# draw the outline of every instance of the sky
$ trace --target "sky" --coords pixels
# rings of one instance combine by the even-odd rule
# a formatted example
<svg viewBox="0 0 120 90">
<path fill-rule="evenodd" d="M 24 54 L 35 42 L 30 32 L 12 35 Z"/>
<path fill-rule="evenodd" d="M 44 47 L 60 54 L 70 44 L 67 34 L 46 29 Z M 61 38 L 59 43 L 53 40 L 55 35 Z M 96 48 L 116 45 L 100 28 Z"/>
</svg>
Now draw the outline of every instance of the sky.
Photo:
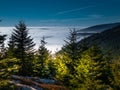
<svg viewBox="0 0 120 90">
<path fill-rule="evenodd" d="M 29 26 L 87 26 L 105 23 L 118 22 L 120 22 L 120 0 L 0 0 L 0 18 L 2 21 L 1 23 L 0 21 L 0 26 L 15 26 L 18 22 L 22 20 L 23 21 Z"/>
</svg>

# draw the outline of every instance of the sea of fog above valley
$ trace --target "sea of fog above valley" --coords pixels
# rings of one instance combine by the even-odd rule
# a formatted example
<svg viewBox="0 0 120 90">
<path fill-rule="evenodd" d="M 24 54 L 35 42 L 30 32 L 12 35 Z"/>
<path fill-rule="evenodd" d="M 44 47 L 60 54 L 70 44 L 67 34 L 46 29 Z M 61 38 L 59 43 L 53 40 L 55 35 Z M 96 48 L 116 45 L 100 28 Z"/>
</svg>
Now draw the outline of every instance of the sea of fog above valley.
<svg viewBox="0 0 120 90">
<path fill-rule="evenodd" d="M 50 51 L 54 52 L 60 50 L 63 45 L 64 45 L 64 41 L 69 34 L 70 30 L 74 28 L 76 28 L 76 30 L 79 30 L 83 28 L 81 27 L 60 27 L 56 26 L 58 27 L 28 27 L 29 32 L 29 36 L 30 34 L 36 44 L 35 49 L 37 49 L 39 47 L 41 38 L 44 36 L 46 39 L 45 39 L 47 43 L 46 46 Z M 5 34 L 7 35 L 7 39 L 6 39 L 5 43 L 7 46 L 7 43 L 11 34 L 13 31 L 14 28 L 15 30 L 15 27 L 0 27 L 0 33 L 1 35 Z"/>
</svg>

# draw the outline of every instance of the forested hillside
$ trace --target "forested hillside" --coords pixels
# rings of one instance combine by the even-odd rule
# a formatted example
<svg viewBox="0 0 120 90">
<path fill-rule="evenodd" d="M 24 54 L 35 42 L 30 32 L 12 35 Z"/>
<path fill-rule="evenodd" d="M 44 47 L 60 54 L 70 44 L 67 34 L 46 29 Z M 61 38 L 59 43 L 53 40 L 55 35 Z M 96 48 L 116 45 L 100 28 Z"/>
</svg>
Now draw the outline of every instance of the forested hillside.
<svg viewBox="0 0 120 90">
<path fill-rule="evenodd" d="M 98 32 L 98 33 L 108 29 L 110 29 L 119 25 L 120 25 L 119 21 L 118 23 L 113 23 L 103 24 L 91 26 L 87 28 L 84 28 L 78 31 L 88 32 L 92 31 L 97 32 Z"/>
<path fill-rule="evenodd" d="M 120 42 L 119 44 L 120 36 L 120 26 L 110 29 L 98 34 L 95 34 L 79 42 L 78 43 L 79 37 L 78 33 L 75 28 L 69 32 L 69 36 L 66 36 L 65 43 L 65 45 L 63 46 L 61 51 L 56 53 L 53 55 L 46 47 L 47 42 L 46 41 L 44 35 L 40 40 L 40 44 L 38 50 L 34 49 L 35 44 L 32 37 L 29 34 L 29 30 L 28 30 L 26 25 L 24 22 L 20 21 L 14 28 L 8 43 L 8 47 L 4 47 L 4 43 L 6 36 L 7 35 L 1 35 L 0 38 L 0 90 L 119 90 L 120 88 L 120 57 L 119 50 Z M 118 58 L 115 58 L 111 55 L 116 55 L 117 53 Z M 107 51 L 106 53 L 104 52 Z"/>
<path fill-rule="evenodd" d="M 102 50 L 106 53 L 111 52 L 109 53 L 113 54 L 114 57 L 114 55 L 117 56 L 115 55 L 119 56 L 120 52 L 120 40 L 119 42 L 120 38 L 120 25 L 117 26 L 110 29 L 108 29 L 100 33 L 97 33 L 87 38 L 86 38 L 83 40 L 79 42 L 81 44 L 85 42 L 88 46 L 89 47 L 90 47 L 95 44 L 96 44 L 100 47 L 101 47 Z"/>
</svg>

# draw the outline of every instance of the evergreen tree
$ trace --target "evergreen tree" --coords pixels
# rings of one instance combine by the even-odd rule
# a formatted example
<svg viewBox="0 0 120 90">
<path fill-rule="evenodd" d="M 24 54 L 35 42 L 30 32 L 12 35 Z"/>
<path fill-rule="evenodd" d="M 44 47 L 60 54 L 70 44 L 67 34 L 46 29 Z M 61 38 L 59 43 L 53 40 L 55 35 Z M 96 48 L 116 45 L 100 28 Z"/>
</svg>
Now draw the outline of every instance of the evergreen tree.
<svg viewBox="0 0 120 90">
<path fill-rule="evenodd" d="M 32 60 L 27 57 L 33 52 L 33 48 L 35 45 L 33 42 L 33 38 L 32 40 L 31 36 L 28 36 L 28 30 L 24 22 L 20 21 L 18 25 L 16 25 L 14 30 L 11 36 L 11 40 L 9 44 L 9 48 L 13 48 L 14 46 L 14 52 L 12 53 L 16 56 L 15 57 L 21 60 L 21 65 L 20 74 L 25 75 L 26 75 L 30 72 L 32 71 L 28 70 L 32 67 L 28 64 L 31 64 L 32 62 Z"/>
<path fill-rule="evenodd" d="M 18 74 L 18 71 L 20 67 L 18 64 L 19 64 L 19 59 L 14 58 L 10 59 L 11 58 L 6 58 L 1 60 L 0 61 L 0 79 L 6 79 L 10 78 L 12 74 Z"/>
<path fill-rule="evenodd" d="M 92 46 L 92 47 L 85 51 L 83 53 L 80 60 L 79 61 L 78 65 L 75 70 L 76 70 L 77 73 L 76 74 L 72 81 L 74 82 L 72 83 L 77 83 L 75 84 L 79 86 L 76 86 L 84 90 L 103 90 L 109 88 L 108 81 L 109 83 L 109 77 L 108 72 L 109 70 L 107 61 L 104 58 L 104 56 L 100 48 L 96 46 Z"/>
<path fill-rule="evenodd" d="M 6 56 L 6 49 L 4 45 L 5 45 L 4 42 L 6 40 L 6 36 L 8 35 L 0 35 L 0 59 L 4 59 Z"/>
<path fill-rule="evenodd" d="M 65 40 L 66 45 L 64 47 L 63 45 L 62 52 L 63 58 L 65 62 L 65 63 L 69 69 L 71 74 L 75 73 L 74 72 L 74 66 L 75 66 L 77 62 L 80 57 L 80 50 L 79 45 L 77 41 L 78 37 L 77 36 L 77 31 L 74 29 L 70 31 L 70 34 L 67 39 L 69 40 Z"/>
<path fill-rule="evenodd" d="M 55 61 L 54 59 L 54 63 L 56 70 L 56 76 L 55 76 L 57 80 L 61 82 L 62 84 L 67 86 L 69 82 L 69 78 L 70 79 L 68 75 L 70 74 L 69 71 L 68 67 L 67 67 L 65 62 L 63 58 L 63 55 L 59 54 L 56 54 Z"/>
<path fill-rule="evenodd" d="M 8 44 L 7 57 L 10 58 L 11 58 L 15 57 L 14 53 L 15 55 L 15 44 L 13 39 L 13 35 L 11 35 L 11 36 L 8 43 Z"/>
<path fill-rule="evenodd" d="M 50 72 L 48 64 L 52 65 L 50 63 L 50 59 L 51 59 L 49 50 L 47 50 L 46 46 L 45 48 L 46 43 L 44 35 L 41 40 L 41 45 L 39 46 L 38 53 L 38 57 L 35 64 L 34 68 L 35 68 L 34 72 L 35 72 L 37 76 L 43 77 L 46 78 L 47 77 L 48 78 L 50 74 Z"/>
<path fill-rule="evenodd" d="M 72 30 L 70 30 L 70 34 L 67 38 L 67 40 L 65 40 L 65 44 L 62 49 L 65 54 L 66 54 L 74 61 L 79 58 L 79 46 L 77 40 L 78 39 L 77 35 L 77 31 L 74 29 Z"/>
<path fill-rule="evenodd" d="M 118 60 L 113 60 L 111 64 L 112 77 L 110 78 L 111 82 L 111 86 L 113 89 L 114 90 L 120 90 L 120 58 L 116 59 Z"/>
<path fill-rule="evenodd" d="M 56 74 L 58 75 L 56 75 L 57 79 L 59 76 L 59 79 L 65 84 L 63 85 L 69 86 L 70 84 L 70 78 L 71 80 L 73 75 L 74 77 L 74 75 L 76 72 L 75 73 L 75 68 L 74 68 L 77 64 L 80 57 L 80 50 L 79 45 L 77 39 L 78 41 L 77 31 L 74 29 L 70 31 L 70 35 L 68 37 L 66 41 L 65 39 L 65 43 L 66 43 L 64 47 L 63 45 L 62 52 L 59 56 L 59 57 L 56 58 L 56 60 L 59 60 L 58 64 L 59 62 L 58 66 L 55 66 L 59 68 L 56 70 Z M 63 75 L 63 76 L 60 75 L 64 74 Z M 63 70 L 64 69 L 66 70 Z"/>
</svg>

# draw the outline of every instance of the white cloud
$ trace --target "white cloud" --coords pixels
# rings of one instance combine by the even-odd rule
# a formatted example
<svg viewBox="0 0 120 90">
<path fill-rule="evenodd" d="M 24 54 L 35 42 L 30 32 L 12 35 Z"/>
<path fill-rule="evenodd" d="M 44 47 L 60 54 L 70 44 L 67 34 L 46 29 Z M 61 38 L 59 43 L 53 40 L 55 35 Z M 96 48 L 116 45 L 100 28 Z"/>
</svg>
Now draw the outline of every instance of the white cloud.
<svg viewBox="0 0 120 90">
<path fill-rule="evenodd" d="M 57 48 L 59 51 L 64 43 L 64 39 L 66 39 L 67 34 L 68 36 L 69 31 L 69 27 L 28 27 L 29 31 L 29 33 L 33 39 L 36 44 L 35 48 L 36 50 L 39 46 L 41 37 L 45 36 L 46 37 L 46 36 L 50 38 L 46 38 L 47 45 L 47 47 L 50 51 L 55 52 Z M 5 42 L 5 44 L 6 46 L 8 42 L 14 27 L 0 27 L 0 33 L 1 31 L 0 35 L 6 34 L 8 35 Z"/>
<path fill-rule="evenodd" d="M 88 15 L 88 17 L 94 19 L 98 19 L 103 17 L 103 15 L 97 14 L 90 14 L 92 15 Z"/>
<path fill-rule="evenodd" d="M 87 9 L 95 6 L 85 6 L 87 7 L 83 7 L 74 9 L 63 11 L 56 13 L 56 15 L 59 15 L 69 13 L 79 11 L 85 9 Z"/>
</svg>

